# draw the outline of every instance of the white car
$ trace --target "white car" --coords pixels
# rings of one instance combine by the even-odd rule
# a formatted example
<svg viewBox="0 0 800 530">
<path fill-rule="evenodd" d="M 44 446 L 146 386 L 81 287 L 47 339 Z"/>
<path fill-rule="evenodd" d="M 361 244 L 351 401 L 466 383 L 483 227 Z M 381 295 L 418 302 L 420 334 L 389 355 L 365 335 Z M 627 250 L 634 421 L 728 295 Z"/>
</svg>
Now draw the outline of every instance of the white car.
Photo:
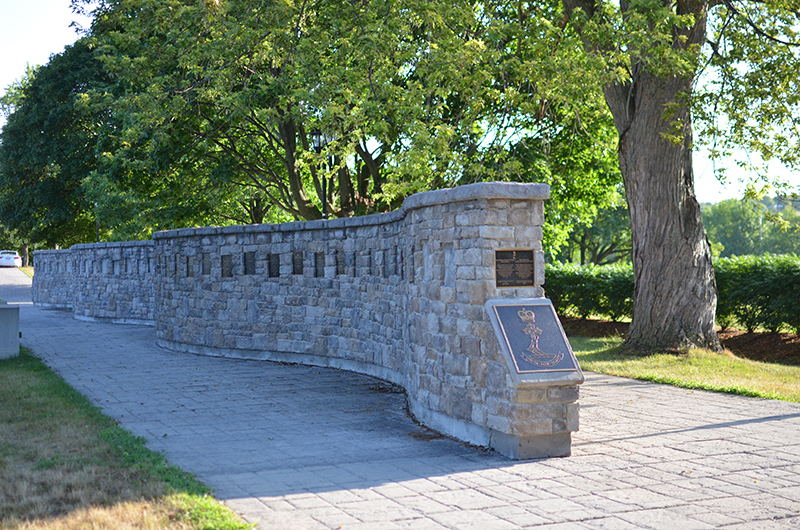
<svg viewBox="0 0 800 530">
<path fill-rule="evenodd" d="M 0 253 L 0 267 L 22 267 L 22 260 L 18 252 L 11 250 L 2 250 Z"/>
</svg>

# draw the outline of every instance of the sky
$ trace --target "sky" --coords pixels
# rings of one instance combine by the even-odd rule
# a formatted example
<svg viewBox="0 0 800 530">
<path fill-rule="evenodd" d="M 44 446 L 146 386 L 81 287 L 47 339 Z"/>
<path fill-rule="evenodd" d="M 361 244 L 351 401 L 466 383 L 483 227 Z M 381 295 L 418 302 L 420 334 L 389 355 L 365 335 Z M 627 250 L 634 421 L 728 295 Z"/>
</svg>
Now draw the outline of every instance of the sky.
<svg viewBox="0 0 800 530">
<path fill-rule="evenodd" d="M 64 47 L 77 39 L 78 35 L 70 25 L 74 20 L 84 27 L 88 26 L 88 19 L 78 17 L 70 11 L 70 0 L 0 0 L 2 11 L 0 18 L 0 91 L 5 92 L 6 88 L 23 75 L 27 64 L 35 66 L 47 63 L 51 54 L 62 52 Z M 720 184 L 714 175 L 714 170 L 709 160 L 700 152 L 694 155 L 695 189 L 699 201 L 715 203 L 726 199 L 742 197 L 742 185 L 738 184 L 738 178 L 746 176 L 737 173 L 738 169 L 729 163 L 729 184 L 724 186 Z M 800 176 L 793 176 L 797 180 L 800 184 Z M 5 120 L 0 117 L 0 126 Z"/>
</svg>

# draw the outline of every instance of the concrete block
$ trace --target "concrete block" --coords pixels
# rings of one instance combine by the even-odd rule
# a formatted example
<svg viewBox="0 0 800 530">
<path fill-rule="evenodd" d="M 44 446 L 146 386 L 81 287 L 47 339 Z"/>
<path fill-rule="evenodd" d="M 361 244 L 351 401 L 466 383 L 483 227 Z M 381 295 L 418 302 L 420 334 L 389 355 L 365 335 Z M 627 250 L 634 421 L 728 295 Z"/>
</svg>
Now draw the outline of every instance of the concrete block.
<svg viewBox="0 0 800 530">
<path fill-rule="evenodd" d="M 490 446 L 499 453 L 511 459 L 534 459 L 571 456 L 571 437 L 569 433 L 563 433 L 533 436 L 523 436 L 511 435 L 496 431 L 492 431 L 491 436 Z"/>
<path fill-rule="evenodd" d="M 20 348 L 19 337 L 19 306 L 13 305 L 9 305 L 4 302 L 0 302 L 0 359 L 5 359 L 18 356 Z"/>
</svg>

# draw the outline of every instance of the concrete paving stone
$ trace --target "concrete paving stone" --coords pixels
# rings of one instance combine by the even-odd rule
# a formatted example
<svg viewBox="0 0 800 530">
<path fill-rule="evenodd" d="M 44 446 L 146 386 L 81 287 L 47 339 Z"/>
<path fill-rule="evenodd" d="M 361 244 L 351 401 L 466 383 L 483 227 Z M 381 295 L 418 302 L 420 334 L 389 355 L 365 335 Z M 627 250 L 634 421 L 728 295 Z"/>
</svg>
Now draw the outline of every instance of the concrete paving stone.
<svg viewBox="0 0 800 530">
<path fill-rule="evenodd" d="M 654 484 L 644 487 L 649 491 L 670 497 L 685 502 L 692 502 L 725 496 L 728 494 L 709 488 L 697 487 L 687 488 L 683 487 L 675 482 L 660 484 Z"/>
<path fill-rule="evenodd" d="M 621 519 L 616 516 L 608 516 L 579 522 L 575 528 L 587 528 L 595 530 L 640 530 L 644 527 L 636 525 Z M 560 523 L 563 528 L 565 523 Z M 575 523 L 567 523 L 571 525 Z"/>
<path fill-rule="evenodd" d="M 714 465 L 719 457 L 706 457 L 708 458 L 677 461 L 672 461 L 648 464 L 648 467 L 665 472 L 694 478 L 713 477 L 719 476 L 725 472 Z"/>
<path fill-rule="evenodd" d="M 74 321 L 69 311 L 44 310 L 29 303 L 30 282 L 20 271 L 1 269 L 0 298 L 20 302 L 22 341 L 68 382 L 127 429 L 146 438 L 149 446 L 194 474 L 213 489 L 217 497 L 260 528 L 272 530 L 338 528 L 358 530 L 497 528 L 730 528 L 798 528 L 800 508 L 800 404 L 681 389 L 587 372 L 581 391 L 581 430 L 573 434 L 573 457 L 518 462 L 444 438 L 426 442 L 408 436 L 421 430 L 406 414 L 404 395 L 372 392 L 376 379 L 339 370 L 182 354 L 155 347 L 153 327 Z"/>
<path fill-rule="evenodd" d="M 661 509 L 648 509 L 646 510 L 634 511 L 617 514 L 617 517 L 632 524 L 655 530 L 709 530 L 715 528 L 715 526 L 693 518 L 684 515 L 673 510 Z"/>
<path fill-rule="evenodd" d="M 582 507 L 583 508 L 572 510 L 564 510 L 548 514 L 547 516 L 557 522 L 568 522 L 577 523 L 602 517 L 609 514 L 600 510 Z"/>
<path fill-rule="evenodd" d="M 660 508 L 682 504 L 684 503 L 679 499 L 662 494 L 647 490 L 643 488 L 628 488 L 624 489 L 610 490 L 596 493 L 598 495 L 620 503 L 631 505 L 646 509 Z"/>
<path fill-rule="evenodd" d="M 625 470 L 621 470 L 617 471 L 618 481 L 616 485 L 616 489 L 627 487 L 645 487 L 652 484 L 661 484 L 669 480 L 678 480 L 679 476 L 675 476 L 670 474 L 666 474 L 657 470 L 644 466 L 638 466 Z"/>
<path fill-rule="evenodd" d="M 349 515 L 363 522 L 373 522 L 377 523 L 387 521 L 394 521 L 406 519 L 415 519 L 420 517 L 419 513 L 392 500 L 384 498 L 374 500 L 366 500 L 355 502 L 337 504 L 337 507 Z"/>
<path fill-rule="evenodd" d="M 329 507 L 308 508 L 304 508 L 302 512 L 329 528 L 337 529 L 340 528 L 349 528 L 353 525 L 359 524 L 362 522 L 336 507 L 328 506 Z"/>
<path fill-rule="evenodd" d="M 502 506 L 498 507 L 491 507 L 484 510 L 485 512 L 512 523 L 519 527 L 529 527 L 533 525 L 541 525 L 553 523 L 553 520 L 533 513 L 526 509 L 520 506 Z"/>
<path fill-rule="evenodd" d="M 443 526 L 456 530 L 510 530 L 519 527 L 511 522 L 495 516 L 487 512 L 479 510 L 454 510 L 452 511 L 431 514 L 430 517 Z"/>
<path fill-rule="evenodd" d="M 471 473 L 462 473 L 451 475 L 453 479 L 462 484 L 468 488 L 484 488 L 498 485 L 497 481 L 486 477 L 480 476 L 476 471 Z"/>
<path fill-rule="evenodd" d="M 257 524 L 257 530 L 264 530 L 289 529 L 296 530 L 330 530 L 330 527 L 301 512 L 268 512 L 248 514 L 244 514 L 237 510 L 235 506 L 231 504 L 231 508 L 242 516 L 247 522 Z"/>
<path fill-rule="evenodd" d="M 727 440 L 712 439 L 708 440 L 703 440 L 688 442 L 681 445 L 680 450 L 703 456 L 711 456 L 724 455 L 747 452 L 759 449 L 759 447 L 751 444 L 746 444 Z"/>
<path fill-rule="evenodd" d="M 771 519 L 748 521 L 736 524 L 725 526 L 725 530 L 783 530 L 800 528 L 800 517 L 793 517 L 776 520 Z"/>
<path fill-rule="evenodd" d="M 745 497 L 741 496 L 733 497 L 726 497 L 696 502 L 694 505 L 714 511 L 748 519 L 768 519 L 789 517 L 798 513 L 796 509 L 794 510 L 790 507 L 783 507 L 778 504 L 778 497 L 774 498 L 767 494 L 762 494 Z"/>
<path fill-rule="evenodd" d="M 576 503 L 586 507 L 586 508 L 598 510 L 605 514 L 611 514 L 628 511 L 635 509 L 630 504 L 622 503 L 594 494 L 573 497 L 571 500 Z"/>
<path fill-rule="evenodd" d="M 570 498 L 582 495 L 592 490 L 584 488 L 574 487 L 564 484 L 556 479 L 551 480 L 542 480 L 537 486 L 552 495 L 563 498 Z"/>
<path fill-rule="evenodd" d="M 560 495 L 562 494 L 571 496 L 575 496 L 587 493 L 609 489 L 613 489 L 618 486 L 618 481 L 614 484 L 610 484 L 593 480 L 585 475 L 573 475 L 571 476 L 554 478 L 552 482 L 560 484 L 564 487 L 570 487 L 573 492 L 550 490 L 551 492 Z"/>
<path fill-rule="evenodd" d="M 401 482 L 405 487 L 419 494 L 425 495 L 431 492 L 442 491 L 448 489 L 446 486 L 427 478 L 419 478 L 412 480 L 408 480 Z"/>
<path fill-rule="evenodd" d="M 689 515 L 690 518 L 695 519 L 701 522 L 711 525 L 716 528 L 725 527 L 743 522 L 742 518 L 731 516 L 731 515 L 715 512 L 704 512 L 700 513 L 693 513 Z"/>
<path fill-rule="evenodd" d="M 491 507 L 506 506 L 510 505 L 510 501 L 494 497 L 472 488 L 467 488 L 459 490 L 448 490 L 428 493 L 427 496 L 431 499 L 444 505 L 463 510 L 478 510 Z"/>
<path fill-rule="evenodd" d="M 528 500 L 549 500 L 558 498 L 556 494 L 550 492 L 540 487 L 537 481 L 527 481 L 525 482 L 517 482 L 506 485 L 509 487 L 517 490 L 526 495 Z"/>
<path fill-rule="evenodd" d="M 533 499 L 531 497 L 540 498 L 540 495 L 531 495 L 530 491 L 526 491 L 512 487 L 508 485 L 499 484 L 494 486 L 483 487 L 479 490 L 486 494 L 501 500 L 512 503 L 517 502 L 522 502 Z M 546 495 L 551 498 L 555 495 L 550 492 Z"/>
<path fill-rule="evenodd" d="M 754 472 L 733 473 L 718 477 L 720 481 L 735 484 L 746 485 L 755 491 L 770 492 L 780 491 L 780 489 L 797 487 L 797 483 L 792 481 L 781 478 L 776 478 L 770 475 L 770 472 L 775 470 L 761 470 Z"/>
<path fill-rule="evenodd" d="M 423 514 L 429 514 L 449 511 L 453 511 L 453 508 L 424 495 L 414 495 L 416 496 L 404 498 L 402 502 L 406 506 Z"/>
<path fill-rule="evenodd" d="M 515 503 L 515 506 L 523 507 L 535 514 L 552 519 L 560 518 L 561 514 L 568 513 L 586 511 L 591 509 L 577 503 L 570 499 L 561 498 L 557 498 L 543 500 L 539 499 L 519 503 Z"/>
<path fill-rule="evenodd" d="M 298 509 L 304 510 L 312 508 L 324 508 L 331 507 L 331 504 L 317 495 L 315 494 L 308 493 L 304 494 L 296 494 L 285 496 L 283 500 Z"/>
<path fill-rule="evenodd" d="M 446 527 L 428 518 L 424 518 L 396 521 L 391 523 L 398 528 L 406 530 L 451 530 Z M 348 526 L 345 530 L 351 530 L 352 527 Z M 380 530 L 384 530 L 382 526 Z"/>
<path fill-rule="evenodd" d="M 274 511 L 296 511 L 296 506 L 288 501 L 286 498 L 263 497 L 259 498 L 259 500 L 262 504 Z"/>
<path fill-rule="evenodd" d="M 551 467 L 541 465 L 540 461 L 534 461 L 538 462 L 532 466 L 530 462 L 525 465 L 520 465 L 514 466 L 513 471 L 514 474 L 528 481 L 533 481 L 541 479 L 549 479 L 559 477 L 570 476 L 570 473 Z"/>
<path fill-rule="evenodd" d="M 398 498 L 409 497 L 417 495 L 416 492 L 402 485 L 402 483 L 392 483 L 379 486 L 375 486 L 369 489 L 387 498 Z"/>
<path fill-rule="evenodd" d="M 381 530 L 400 530 L 403 528 L 414 528 L 413 524 L 420 520 L 415 518 L 414 520 L 394 521 L 383 521 L 377 526 L 375 522 L 364 522 L 354 523 L 342 528 L 342 530 L 375 530 L 378 528 Z M 276 530 L 277 527 L 273 527 L 268 530 Z M 292 528 L 290 527 L 279 527 L 281 528 Z M 404 526 L 410 524 L 412 526 Z"/>
</svg>

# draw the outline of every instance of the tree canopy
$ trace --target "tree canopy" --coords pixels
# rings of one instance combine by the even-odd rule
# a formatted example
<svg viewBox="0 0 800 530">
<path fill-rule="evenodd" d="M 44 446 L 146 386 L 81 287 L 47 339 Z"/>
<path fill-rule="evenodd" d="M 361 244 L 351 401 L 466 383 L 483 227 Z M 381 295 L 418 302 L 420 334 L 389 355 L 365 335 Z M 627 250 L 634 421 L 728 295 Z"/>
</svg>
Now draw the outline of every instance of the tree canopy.
<svg viewBox="0 0 800 530">
<path fill-rule="evenodd" d="M 758 201 L 751 199 L 741 200 L 731 199 L 704 206 L 703 217 L 708 236 L 716 255 L 724 257 L 751 255 L 760 255 L 765 253 L 778 254 L 800 254 L 800 213 L 792 202 L 778 196 L 773 198 L 766 197 Z M 775 215 L 780 213 L 782 222 L 775 222 Z"/>
<path fill-rule="evenodd" d="M 52 245 L 83 241 L 94 232 L 94 218 L 81 190 L 81 181 L 98 166 L 93 147 L 95 142 L 92 117 L 75 107 L 75 96 L 84 86 L 105 80 L 105 75 L 100 64 L 93 60 L 93 53 L 85 43 L 79 42 L 52 57 L 48 65 L 32 71 L 15 87 L 6 93 L 4 106 L 10 113 L 0 136 L 0 218 L 5 226 L 27 240 Z"/>
<path fill-rule="evenodd" d="M 614 204 L 621 178 L 629 214 L 636 289 L 633 323 L 626 344 L 636 348 L 699 346 L 719 348 L 714 326 L 716 290 L 710 252 L 695 192 L 691 152 L 698 141 L 711 147 L 713 156 L 726 156 L 735 147 L 798 166 L 798 7 L 793 0 L 549 0 L 544 2 L 376 0 L 364 2 L 269 0 L 73 0 L 74 6 L 93 8 L 94 21 L 85 40 L 88 72 L 65 77 L 98 81 L 58 89 L 73 95 L 74 116 L 92 116 L 90 135 L 72 147 L 85 164 L 8 162 L 0 174 L 9 193 L 25 194 L 44 182 L 58 182 L 63 191 L 45 194 L 49 216 L 58 220 L 58 204 L 68 204 L 63 225 L 83 226 L 92 216 L 86 204 L 113 205 L 103 216 L 117 216 L 118 233 L 146 233 L 146 227 L 177 227 L 193 222 L 260 222 L 266 219 L 319 219 L 323 210 L 340 217 L 394 208 L 408 193 L 484 180 L 544 181 L 552 185 L 546 242 L 553 249 L 567 242 L 574 229 L 589 230 L 599 211 Z M 14 114 L 18 131 L 41 130 L 26 91 Z M 316 152 L 310 139 L 317 130 L 333 140 Z M 11 151 L 21 144 L 5 131 L 0 151 Z M 783 187 L 782 179 L 764 175 L 773 187 Z M 66 127 L 77 141 L 83 129 Z"/>
</svg>

